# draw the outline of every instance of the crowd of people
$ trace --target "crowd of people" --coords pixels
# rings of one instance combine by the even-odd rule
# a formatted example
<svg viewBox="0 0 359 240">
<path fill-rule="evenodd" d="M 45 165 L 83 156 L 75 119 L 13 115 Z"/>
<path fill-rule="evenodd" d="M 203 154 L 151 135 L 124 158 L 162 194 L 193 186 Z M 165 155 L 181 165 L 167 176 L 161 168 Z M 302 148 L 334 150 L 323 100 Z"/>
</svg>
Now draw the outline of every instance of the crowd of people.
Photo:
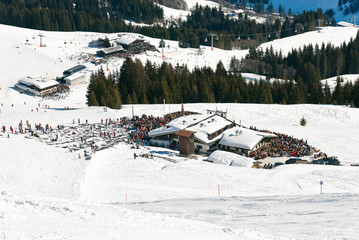
<svg viewBox="0 0 359 240">
<path fill-rule="evenodd" d="M 162 127 L 171 121 L 177 118 L 182 116 L 182 112 L 174 112 L 166 115 L 162 117 L 156 117 L 152 116 L 142 115 L 142 117 L 135 116 L 132 118 L 122 118 L 120 122 L 121 127 L 125 128 L 129 133 L 129 138 L 131 142 L 137 144 L 146 145 L 149 139 L 148 134 L 151 130 Z M 184 112 L 184 116 L 185 115 L 195 114 L 192 112 Z"/>
<path fill-rule="evenodd" d="M 140 145 L 148 145 L 149 139 L 148 133 L 152 130 L 162 127 L 169 123 L 171 121 L 185 114 L 185 115 L 196 114 L 192 112 L 174 112 L 161 117 L 150 115 L 135 116 L 131 118 L 129 117 L 124 117 L 120 119 L 110 119 L 101 120 L 101 123 L 92 125 L 86 120 L 83 125 L 88 126 L 87 130 L 91 133 L 91 137 L 94 131 L 97 137 L 111 141 L 115 141 L 119 136 L 119 129 L 123 130 L 129 143 Z M 292 137 L 285 134 L 277 133 L 264 130 L 260 130 L 250 127 L 252 130 L 276 134 L 277 138 L 272 138 L 267 142 L 255 150 L 249 153 L 249 157 L 256 159 L 263 159 L 267 157 L 298 157 L 307 156 L 317 152 L 317 150 L 308 144 L 305 140 Z M 78 138 L 80 143 L 84 144 L 89 137 L 81 134 L 79 130 L 74 129 L 70 129 L 71 132 L 61 131 L 65 126 L 55 126 L 54 128 L 48 124 L 43 125 L 40 123 L 31 125 L 27 120 L 24 125 L 21 120 L 16 131 L 11 125 L 8 133 L 13 134 L 19 133 L 22 134 L 26 133 L 35 134 L 48 134 L 56 132 L 61 133 L 65 135 L 74 133 L 75 134 L 79 134 Z M 76 121 L 73 118 L 73 125 L 77 122 L 79 126 L 82 125 L 80 119 Z M 5 133 L 8 129 L 4 126 L 2 126 L 2 132 Z M 99 127 L 99 129 L 94 129 Z"/>
<path fill-rule="evenodd" d="M 256 159 L 263 159 L 267 157 L 298 157 L 307 156 L 311 154 L 317 150 L 309 145 L 306 140 L 294 138 L 285 134 L 271 132 L 264 130 L 260 130 L 254 129 L 263 132 L 272 133 L 278 136 L 277 138 L 273 138 L 268 142 L 257 149 L 249 153 L 249 157 Z M 253 129 L 255 128 L 250 128 Z"/>
</svg>

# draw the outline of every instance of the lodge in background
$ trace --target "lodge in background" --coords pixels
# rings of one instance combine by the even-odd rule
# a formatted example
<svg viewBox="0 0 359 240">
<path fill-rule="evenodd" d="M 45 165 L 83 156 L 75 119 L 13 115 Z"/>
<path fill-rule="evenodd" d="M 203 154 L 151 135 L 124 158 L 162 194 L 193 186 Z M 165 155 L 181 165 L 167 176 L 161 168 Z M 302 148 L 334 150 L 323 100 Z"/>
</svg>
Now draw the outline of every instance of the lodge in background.
<svg viewBox="0 0 359 240">
<path fill-rule="evenodd" d="M 46 80 L 37 78 L 33 78 L 28 76 L 19 80 L 15 85 L 15 86 L 20 92 L 20 93 L 24 92 L 32 94 L 38 96 L 42 97 L 50 95 L 56 93 L 58 89 L 59 84 L 60 83 L 55 80 Z"/>
<path fill-rule="evenodd" d="M 142 53 L 146 51 L 157 51 L 156 47 L 145 41 L 141 35 L 137 38 L 130 35 L 124 34 L 119 34 L 118 37 L 110 40 L 112 47 L 104 48 L 96 51 L 96 56 L 104 58 L 115 56 L 122 58 Z M 94 46 L 96 47 L 103 46 L 103 42 L 102 38 L 97 40 L 94 40 L 89 43 L 89 46 Z"/>
</svg>

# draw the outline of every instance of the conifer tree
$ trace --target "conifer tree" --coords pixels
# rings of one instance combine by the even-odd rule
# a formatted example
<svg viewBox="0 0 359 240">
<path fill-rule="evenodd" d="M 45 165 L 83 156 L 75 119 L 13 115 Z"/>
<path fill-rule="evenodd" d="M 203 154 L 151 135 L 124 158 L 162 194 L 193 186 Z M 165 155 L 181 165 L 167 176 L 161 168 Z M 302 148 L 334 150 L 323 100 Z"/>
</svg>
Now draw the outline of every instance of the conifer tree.
<svg viewBox="0 0 359 240">
<path fill-rule="evenodd" d="M 88 106 L 99 106 L 98 102 L 97 101 L 95 96 L 94 91 L 90 91 L 90 93 L 87 103 Z"/>
<path fill-rule="evenodd" d="M 333 98 L 333 102 L 335 102 L 335 103 L 340 105 L 343 104 L 343 90 L 341 84 L 342 80 L 339 76 L 338 78 L 337 76 L 336 85 L 333 92 L 332 97 Z"/>
</svg>

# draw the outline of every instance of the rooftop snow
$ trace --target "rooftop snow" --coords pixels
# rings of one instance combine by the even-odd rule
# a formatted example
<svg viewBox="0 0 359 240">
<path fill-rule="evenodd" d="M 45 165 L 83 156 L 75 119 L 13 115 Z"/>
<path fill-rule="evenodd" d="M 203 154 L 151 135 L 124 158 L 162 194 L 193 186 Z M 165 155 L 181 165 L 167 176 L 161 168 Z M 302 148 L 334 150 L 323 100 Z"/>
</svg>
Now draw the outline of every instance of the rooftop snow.
<svg viewBox="0 0 359 240">
<path fill-rule="evenodd" d="M 182 130 L 186 128 L 190 125 L 196 124 L 196 123 L 209 116 L 211 115 L 206 115 L 196 114 L 194 115 L 187 115 L 173 120 L 167 124 L 167 125 L 160 128 L 155 129 L 149 132 L 149 137 L 153 137 L 161 135 L 173 134 L 180 130 Z"/>
<path fill-rule="evenodd" d="M 208 115 L 210 116 L 206 118 L 208 119 L 203 119 L 200 123 L 190 127 L 186 129 L 189 130 L 197 132 L 202 132 L 206 134 L 211 134 L 233 123 L 227 119 L 217 115 Z"/>
<path fill-rule="evenodd" d="M 33 78 L 28 76 L 19 80 L 19 83 L 21 83 L 28 86 L 32 86 L 32 85 L 39 89 L 44 89 L 55 86 L 59 84 L 57 81 L 53 80 L 42 80 L 37 78 Z"/>
<path fill-rule="evenodd" d="M 102 51 L 106 54 L 108 54 L 116 52 L 123 50 L 123 47 L 120 45 L 118 45 L 118 46 L 106 48 L 99 51 Z"/>
<path fill-rule="evenodd" d="M 78 72 L 76 73 L 75 73 L 71 75 L 66 77 L 65 80 L 68 80 L 73 81 L 77 79 L 78 78 L 82 78 L 80 77 L 86 76 L 86 73 Z"/>
<path fill-rule="evenodd" d="M 244 149 L 251 150 L 266 137 L 276 137 L 276 135 L 268 133 L 259 132 L 249 129 L 241 127 L 235 127 L 225 131 L 223 134 L 223 137 L 219 143 L 219 144 L 232 147 Z"/>
<path fill-rule="evenodd" d="M 178 118 L 168 123 L 166 127 L 159 128 L 151 131 L 148 136 L 152 137 L 176 133 L 177 131 L 185 129 L 195 132 L 195 139 L 207 144 L 219 140 L 222 136 L 221 134 L 213 139 L 209 140 L 209 135 L 229 125 L 233 123 L 232 122 L 220 116 L 212 114 L 205 114 L 203 115 L 189 115 Z"/>
<path fill-rule="evenodd" d="M 116 43 L 128 45 L 135 41 L 136 40 L 138 39 L 133 36 L 129 35 L 119 35 L 119 38 L 115 40 Z"/>
</svg>

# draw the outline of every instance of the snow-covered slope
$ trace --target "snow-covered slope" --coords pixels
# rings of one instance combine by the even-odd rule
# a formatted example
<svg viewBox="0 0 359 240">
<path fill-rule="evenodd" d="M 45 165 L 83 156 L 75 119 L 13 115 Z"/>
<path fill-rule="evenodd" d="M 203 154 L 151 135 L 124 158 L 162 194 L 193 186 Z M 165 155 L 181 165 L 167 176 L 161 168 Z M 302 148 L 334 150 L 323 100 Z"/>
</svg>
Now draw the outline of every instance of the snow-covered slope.
<svg viewBox="0 0 359 240">
<path fill-rule="evenodd" d="M 343 79 L 343 82 L 340 84 L 344 84 L 343 85 L 348 82 L 351 82 L 353 85 L 359 78 L 359 74 L 346 74 L 344 75 L 340 75 L 339 77 Z M 334 89 L 336 85 L 337 77 L 333 77 L 329 78 L 321 80 L 323 87 L 327 82 L 331 90 L 335 90 Z"/>
<path fill-rule="evenodd" d="M 284 56 L 288 54 L 292 49 L 298 49 L 310 44 L 315 47 L 316 43 L 320 48 L 324 42 L 324 45 L 331 44 L 335 46 L 340 46 L 342 43 L 351 41 L 349 39 L 355 39 L 359 28 L 349 27 L 323 27 L 320 32 L 318 31 L 307 32 L 302 34 L 281 39 L 276 40 L 262 44 L 258 47 L 263 50 L 268 49 L 272 46 L 275 51 L 281 51 Z"/>
<path fill-rule="evenodd" d="M 358 163 L 359 149 L 359 110 L 341 106 L 304 105 L 217 104 L 184 104 L 185 110 L 206 113 L 208 109 L 228 110 L 228 118 L 245 125 L 284 133 L 306 139 L 308 143 L 331 155 L 337 156 L 345 166 L 326 166 L 306 165 L 282 166 L 272 170 L 244 168 L 215 164 L 197 159 L 172 163 L 160 157 L 149 159 L 140 157 L 133 159 L 133 153 L 164 150 L 159 148 L 132 149 L 130 145 L 122 144 L 96 153 L 90 161 L 78 158 L 78 152 L 71 152 L 25 136 L 0 133 L 0 239 L 209 239 L 286 239 L 359 238 L 357 202 L 359 198 L 358 168 L 348 166 L 352 163 Z M 79 63 L 84 64 L 91 70 L 98 69 L 87 61 L 87 53 L 97 51 L 87 46 L 90 41 L 106 35 L 95 33 L 73 33 L 43 32 L 45 47 L 39 48 L 39 31 L 0 25 L 0 40 L 3 56 L 0 60 L 0 125 L 17 127 L 19 122 L 28 120 L 32 125 L 40 123 L 55 127 L 59 124 L 70 125 L 77 119 L 91 123 L 110 118 L 114 119 L 132 115 L 132 106 L 126 105 L 120 110 L 105 110 L 100 107 L 85 107 L 86 84 L 74 86 L 68 98 L 56 100 L 41 99 L 18 92 L 12 88 L 16 81 L 27 75 L 49 77 L 61 76 L 64 70 Z M 166 61 L 173 63 L 187 63 L 190 67 L 207 65 L 214 67 L 220 59 L 227 67 L 233 54 L 238 58 L 245 55 L 247 51 L 225 51 L 204 47 L 204 55 L 196 55 L 197 49 L 181 49 L 176 42 L 166 41 Z M 145 114 L 158 116 L 181 109 L 181 105 L 134 105 L 135 115 Z M 349 28 L 325 28 L 332 36 L 345 35 L 340 41 L 348 41 L 355 32 Z M 318 33 L 314 32 L 291 38 L 297 45 L 316 40 Z M 163 61 L 160 53 L 151 52 L 137 56 L 143 61 L 149 59 L 159 64 Z M 110 61 L 109 68 L 112 70 L 121 66 L 123 59 Z M 308 126 L 301 127 L 298 122 L 304 115 Z M 319 194 L 319 181 L 324 181 L 323 195 Z M 159 39 L 144 38 L 157 46 Z M 294 44 L 282 41 L 281 46 Z M 66 112 L 63 107 L 71 107 Z"/>
<path fill-rule="evenodd" d="M 185 0 L 185 2 L 186 2 L 189 9 L 195 8 L 196 4 L 203 6 L 207 6 L 208 5 L 210 7 L 217 7 L 220 5 L 217 3 L 212 1 L 206 0 Z"/>
</svg>

